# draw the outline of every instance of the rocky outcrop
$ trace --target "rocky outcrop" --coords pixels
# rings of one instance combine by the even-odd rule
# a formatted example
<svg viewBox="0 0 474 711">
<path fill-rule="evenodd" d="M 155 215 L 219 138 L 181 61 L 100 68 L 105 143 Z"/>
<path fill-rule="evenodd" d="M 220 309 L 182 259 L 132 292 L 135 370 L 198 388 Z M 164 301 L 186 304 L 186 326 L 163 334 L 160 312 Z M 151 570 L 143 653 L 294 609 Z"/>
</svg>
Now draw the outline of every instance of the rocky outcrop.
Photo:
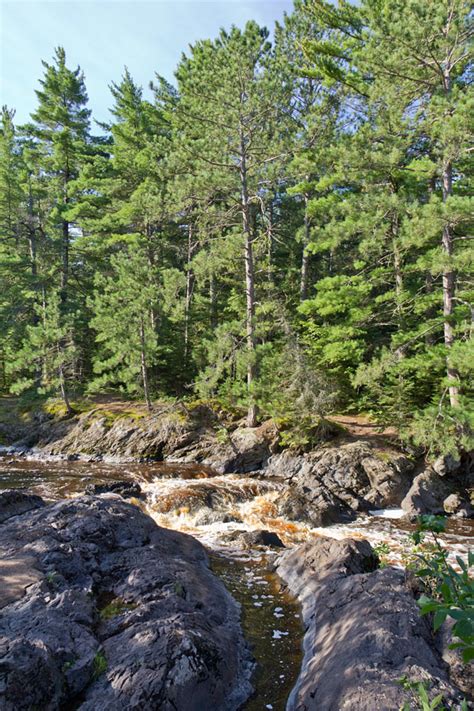
<svg viewBox="0 0 474 711">
<path fill-rule="evenodd" d="M 398 711 L 406 701 L 411 706 L 413 699 L 399 682 L 403 675 L 413 681 L 424 681 L 430 688 L 430 698 L 442 692 L 446 703 L 459 701 L 463 696 L 448 678 L 447 668 L 434 644 L 428 620 L 420 617 L 416 603 L 403 571 L 391 568 L 376 571 L 377 560 L 369 544 L 363 541 L 321 538 L 285 552 L 277 560 L 277 572 L 287 583 L 290 589 L 301 600 L 306 631 L 304 639 L 304 658 L 301 673 L 287 705 L 287 711 L 373 711 L 378 708 L 387 711 Z"/>
<path fill-rule="evenodd" d="M 318 450 L 307 455 L 295 456 L 287 451 L 271 457 L 265 471 L 266 476 L 276 476 L 286 479 L 290 485 L 279 501 L 280 513 L 289 519 L 306 521 L 315 526 L 322 526 L 349 518 L 358 513 L 399 504 L 410 485 L 413 464 L 404 456 L 394 451 L 381 453 L 366 442 L 355 442 Z"/>
<path fill-rule="evenodd" d="M 268 459 L 275 450 L 277 435 L 273 424 L 267 422 L 256 428 L 249 428 L 232 423 L 224 427 L 219 415 L 207 406 L 200 405 L 192 409 L 176 406 L 175 410 L 166 409 L 149 414 L 140 413 L 140 417 L 119 413 L 107 413 L 100 409 L 90 411 L 79 416 L 63 420 L 47 419 L 32 426 L 16 444 L 21 447 L 34 447 L 39 454 L 81 457 L 92 460 L 107 459 L 114 461 L 164 461 L 185 463 L 192 462 L 211 467 L 218 473 L 254 471 L 265 466 Z"/>
<path fill-rule="evenodd" d="M 426 514 L 455 515 L 461 517 L 472 517 L 474 513 L 473 503 L 474 499 L 474 459 L 472 455 L 464 454 L 458 461 L 449 456 L 438 459 L 429 467 L 415 477 L 409 490 L 401 503 L 401 507 L 409 518 L 414 518 L 419 515 Z"/>
<path fill-rule="evenodd" d="M 5 711 L 72 708 L 88 711 L 99 709 L 161 709 L 165 711 L 202 711 L 205 707 L 220 710 L 235 709 L 248 697 L 251 662 L 240 630 L 238 606 L 220 581 L 209 570 L 204 548 L 191 537 L 158 527 L 147 515 L 115 495 L 87 496 L 28 511 L 0 525 L 0 547 L 2 564 L 27 560 L 36 577 L 10 598 L 4 599 L 0 625 L 0 708 Z"/>
<path fill-rule="evenodd" d="M 0 525 L 10 518 L 44 506 L 44 503 L 41 497 L 16 489 L 8 489 L 0 492 Z"/>
</svg>

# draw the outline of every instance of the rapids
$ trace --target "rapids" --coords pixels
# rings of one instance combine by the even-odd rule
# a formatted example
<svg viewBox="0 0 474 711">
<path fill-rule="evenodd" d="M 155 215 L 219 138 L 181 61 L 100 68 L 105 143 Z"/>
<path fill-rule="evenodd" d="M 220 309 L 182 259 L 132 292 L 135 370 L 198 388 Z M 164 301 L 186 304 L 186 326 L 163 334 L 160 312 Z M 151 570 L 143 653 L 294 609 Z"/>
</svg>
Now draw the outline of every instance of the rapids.
<svg viewBox="0 0 474 711">
<path fill-rule="evenodd" d="M 0 458 L 0 488 L 25 488 L 49 500 L 72 497 L 82 494 L 87 484 L 105 484 L 120 480 L 140 482 L 144 498 L 130 500 L 142 507 L 159 525 L 188 533 L 199 539 L 209 549 L 212 568 L 223 580 L 242 607 L 242 625 L 257 662 L 254 678 L 255 694 L 244 706 L 245 711 L 273 710 L 283 711 L 289 694 L 298 674 L 302 657 L 301 641 L 303 634 L 298 605 L 272 571 L 272 560 L 277 552 L 262 547 L 246 548 L 239 535 L 247 531 L 263 529 L 277 533 L 284 544 L 290 546 L 321 535 L 367 539 L 375 546 L 388 545 L 387 562 L 400 566 L 408 549 L 407 534 L 413 527 L 399 518 L 401 511 L 396 509 L 373 512 L 349 523 L 314 529 L 302 522 L 290 521 L 278 515 L 277 500 L 286 486 L 285 481 L 274 478 L 266 480 L 263 476 L 231 474 L 217 476 L 208 468 L 192 465 L 154 463 L 150 464 L 91 462 L 49 458 L 45 459 L 4 453 Z M 474 521 L 451 520 L 442 539 L 454 561 L 456 556 L 466 557 L 474 535 Z"/>
</svg>

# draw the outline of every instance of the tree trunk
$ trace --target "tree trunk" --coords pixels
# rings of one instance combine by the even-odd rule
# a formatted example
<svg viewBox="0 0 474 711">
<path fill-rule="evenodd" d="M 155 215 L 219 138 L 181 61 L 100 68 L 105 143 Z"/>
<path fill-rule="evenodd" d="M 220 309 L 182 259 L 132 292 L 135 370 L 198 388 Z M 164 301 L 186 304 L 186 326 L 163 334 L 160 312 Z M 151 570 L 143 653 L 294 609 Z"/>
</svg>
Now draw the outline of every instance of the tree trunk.
<svg viewBox="0 0 474 711">
<path fill-rule="evenodd" d="M 194 274 L 190 264 L 193 254 L 194 248 L 193 241 L 193 227 L 191 222 L 188 227 L 188 242 L 187 257 L 186 280 L 185 312 L 184 317 L 184 361 L 186 365 L 189 357 L 189 333 L 190 317 L 192 296 L 194 284 Z"/>
<path fill-rule="evenodd" d="M 270 201 L 268 217 L 267 236 L 268 243 L 267 246 L 267 278 L 270 285 L 273 280 L 273 260 L 274 238 L 274 233 L 273 235 L 274 227 L 273 198 Z"/>
<path fill-rule="evenodd" d="M 66 220 L 62 220 L 62 266 L 60 288 L 62 305 L 67 301 L 67 291 L 69 276 L 69 222 Z M 67 169 L 65 175 L 64 194 L 64 201 L 65 207 L 69 202 L 67 191 L 68 189 L 69 175 L 68 170 Z"/>
<path fill-rule="evenodd" d="M 430 177 L 428 183 L 427 194 L 428 202 L 430 201 L 436 190 L 436 176 L 434 175 Z M 433 291 L 433 277 L 430 271 L 428 271 L 425 276 L 425 292 L 430 295 Z M 425 336 L 425 343 L 429 346 L 435 345 L 436 339 L 433 331 L 429 331 Z M 436 309 L 432 307 L 427 310 L 425 318 L 430 319 L 436 317 Z"/>
<path fill-rule="evenodd" d="M 396 315 L 399 328 L 403 325 L 402 295 L 403 293 L 403 278 L 401 266 L 401 257 L 395 234 L 392 242 L 393 254 L 393 264 L 395 279 L 395 305 Z"/>
<path fill-rule="evenodd" d="M 453 253 L 453 240 L 450 226 L 446 223 L 443 228 L 442 241 L 442 246 L 448 260 L 448 264 L 444 271 L 442 276 L 443 298 L 444 332 L 444 341 L 448 351 L 446 359 L 447 367 L 447 377 L 449 384 L 449 397 L 451 406 L 454 408 L 459 406 L 458 372 L 451 364 L 449 351 L 453 345 L 454 339 L 454 332 L 452 323 L 453 305 L 455 294 L 455 273 L 450 264 Z M 444 166 L 442 178 L 443 184 L 443 202 L 446 202 L 449 197 L 452 193 L 452 165 L 449 160 Z"/>
<path fill-rule="evenodd" d="M 304 301 L 307 297 L 309 270 L 309 255 L 307 250 L 310 240 L 310 222 L 307 213 L 308 197 L 306 194 L 304 197 L 305 210 L 304 219 L 304 231 L 303 246 L 301 266 L 300 285 L 300 301 Z"/>
<path fill-rule="evenodd" d="M 216 329 L 218 322 L 217 298 L 216 291 L 216 282 L 215 277 L 212 272 L 209 278 L 209 290 L 210 312 L 210 323 L 211 329 Z"/>
<path fill-rule="evenodd" d="M 29 174 L 28 181 L 28 238 L 31 266 L 31 273 L 33 278 L 35 279 L 37 275 L 37 260 L 36 237 L 36 233 L 34 223 L 34 218 L 33 199 L 31 181 L 31 177 Z"/>
<path fill-rule="evenodd" d="M 142 379 L 146 404 L 149 411 L 152 411 L 152 404 L 150 398 L 148 378 L 145 349 L 145 335 L 144 320 L 142 315 L 140 321 L 140 332 L 141 354 L 141 367 Z"/>
<path fill-rule="evenodd" d="M 256 350 L 255 325 L 255 279 L 253 253 L 253 239 L 250 220 L 250 209 L 247 179 L 246 152 L 242 126 L 240 132 L 241 153 L 240 158 L 241 203 L 242 219 L 242 224 L 244 239 L 244 254 L 246 289 L 246 334 L 248 363 L 247 368 L 247 379 L 248 401 L 247 424 L 250 428 L 256 426 L 258 413 L 253 392 L 254 383 L 257 377 Z"/>
<path fill-rule="evenodd" d="M 68 393 L 65 379 L 63 366 L 62 365 L 59 367 L 59 371 L 60 385 L 61 395 L 66 407 L 66 411 L 68 415 L 72 414 L 73 412 L 72 408 L 70 404 Z"/>
</svg>

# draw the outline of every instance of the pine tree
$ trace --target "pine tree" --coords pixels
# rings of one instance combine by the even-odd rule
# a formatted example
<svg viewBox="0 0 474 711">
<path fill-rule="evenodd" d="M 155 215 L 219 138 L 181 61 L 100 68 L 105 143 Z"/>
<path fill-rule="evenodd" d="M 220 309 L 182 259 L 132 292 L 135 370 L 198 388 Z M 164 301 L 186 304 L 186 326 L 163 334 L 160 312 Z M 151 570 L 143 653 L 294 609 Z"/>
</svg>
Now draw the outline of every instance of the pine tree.
<svg viewBox="0 0 474 711">
<path fill-rule="evenodd" d="M 70 393 L 78 384 L 76 379 L 78 350 L 75 341 L 75 332 L 74 315 L 70 312 L 64 313 L 62 306 L 62 294 L 59 289 L 49 294 L 47 303 L 37 307 L 39 318 L 37 325 L 27 327 L 27 336 L 17 354 L 14 367 L 23 374 L 12 387 L 12 392 L 21 393 L 35 385 L 40 394 L 55 395 L 59 392 L 64 403 L 67 414 L 71 414 L 73 410 L 70 399 Z"/>
<path fill-rule="evenodd" d="M 356 117 L 352 112 L 352 128 L 342 145 L 336 148 L 336 167 L 332 181 L 338 198 L 331 223 L 325 231 L 330 249 L 343 247 L 342 262 L 346 275 L 319 284 L 315 311 L 333 321 L 326 326 L 313 326 L 312 336 L 327 341 L 327 354 L 346 369 L 342 355 L 350 343 L 346 337 L 356 337 L 359 349 L 352 353 L 352 372 L 362 358 L 370 363 L 360 369 L 354 384 L 369 387 L 381 411 L 407 419 L 410 409 L 422 409 L 434 394 L 435 406 L 428 420 L 454 423 L 452 443 L 464 441 L 463 429 L 470 416 L 460 404 L 458 376 L 453 365 L 458 349 L 466 354 L 465 339 L 469 332 L 469 314 L 465 305 L 455 308 L 456 298 L 466 305 L 467 292 L 455 294 L 455 268 L 465 269 L 467 252 L 461 237 L 468 224 L 468 205 L 465 198 L 464 170 L 467 145 L 463 135 L 467 122 L 465 83 L 467 24 L 467 4 L 456 0 L 444 3 L 362 3 L 359 8 L 344 2 L 337 8 L 325 2 L 308 2 L 309 12 L 328 28 L 325 41 L 307 41 L 306 52 L 315 69 L 331 86 L 341 85 L 363 121 L 355 135 Z M 445 379 L 439 367 L 443 349 L 447 360 L 447 384 L 452 414 L 444 406 Z M 356 270 L 347 268 L 351 237 Z M 439 328 L 444 327 L 444 350 L 438 342 Z M 459 236 L 458 255 L 454 256 L 454 245 Z M 333 318 L 339 315 L 339 335 Z M 455 184 L 449 177 L 455 170 Z M 450 196 L 454 189 L 460 197 Z M 426 427 L 422 435 L 428 441 Z"/>
<path fill-rule="evenodd" d="M 66 66 L 66 55 L 62 46 L 55 50 L 54 64 L 43 62 L 44 70 L 44 77 L 40 82 L 42 88 L 36 91 L 39 104 L 32 116 L 33 123 L 27 127 L 30 134 L 37 140 L 43 155 L 43 169 L 48 175 L 52 209 L 49 217 L 51 229 L 60 233 L 60 285 L 62 302 L 66 303 L 68 296 L 68 286 L 70 275 L 70 255 L 71 227 L 68 213 L 76 198 L 73 187 L 73 182 L 77 177 L 87 151 L 90 111 L 86 107 L 88 99 L 85 86 L 84 76 L 79 66 L 73 71 Z"/>
<path fill-rule="evenodd" d="M 152 316 L 156 312 L 157 300 L 156 277 L 149 268 L 145 253 L 141 250 L 131 246 L 128 251 L 112 257 L 110 261 L 111 273 L 106 276 L 98 274 L 95 283 L 95 291 L 91 305 L 94 314 L 91 324 L 96 333 L 96 340 L 100 347 L 99 354 L 94 364 L 94 369 L 98 376 L 93 383 L 94 388 L 102 389 L 109 385 L 117 385 L 133 396 L 142 391 L 148 408 L 152 409 L 149 373 L 158 356 L 158 339 Z"/>
<path fill-rule="evenodd" d="M 175 131 L 180 139 L 181 151 L 189 154 L 200 173 L 204 189 L 208 194 L 211 190 L 215 201 L 223 198 L 226 212 L 222 226 L 227 227 L 234 224 L 239 212 L 245 277 L 245 324 L 247 360 L 248 426 L 256 425 L 257 409 L 253 391 L 258 372 L 256 328 L 255 241 L 255 210 L 267 164 L 277 159 L 271 139 L 271 124 L 275 119 L 275 85 L 269 78 L 266 69 L 270 54 L 270 45 L 267 40 L 268 32 L 250 21 L 243 32 L 233 27 L 229 33 L 222 30 L 216 42 L 204 41 L 193 46 L 191 57 L 183 57 L 177 72 L 179 99 L 175 114 Z"/>
</svg>

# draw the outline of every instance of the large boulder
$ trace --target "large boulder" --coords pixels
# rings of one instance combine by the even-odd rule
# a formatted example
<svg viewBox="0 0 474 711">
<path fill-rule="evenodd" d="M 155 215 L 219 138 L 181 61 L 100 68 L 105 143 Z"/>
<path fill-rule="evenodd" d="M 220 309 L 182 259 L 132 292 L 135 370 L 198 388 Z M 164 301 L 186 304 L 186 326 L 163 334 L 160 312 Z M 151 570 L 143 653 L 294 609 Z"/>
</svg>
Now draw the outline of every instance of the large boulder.
<svg viewBox="0 0 474 711">
<path fill-rule="evenodd" d="M 301 600 L 305 627 L 303 668 L 288 702 L 287 711 L 374 711 L 398 711 L 405 704 L 414 701 L 399 681 L 404 675 L 413 681 L 424 681 L 430 688 L 430 695 L 442 693 L 446 702 L 457 702 L 463 697 L 449 679 L 446 666 L 434 643 L 428 621 L 420 616 L 412 591 L 406 583 L 404 572 L 393 568 L 374 570 L 377 560 L 368 542 L 347 539 L 342 541 L 321 538 L 281 554 L 277 560 L 277 572 L 287 583 L 290 589 Z"/>
<path fill-rule="evenodd" d="M 28 558 L 36 570 L 36 579 L 4 601 L 0 624 L 0 708 L 5 711 L 20 711 L 35 708 L 54 710 L 69 707 L 85 710 L 158 708 L 164 711 L 200 711 L 204 708 L 228 710 L 238 708 L 250 692 L 251 661 L 239 625 L 239 608 L 222 583 L 210 572 L 204 547 L 191 537 L 158 527 L 153 520 L 118 496 L 112 494 L 64 501 L 25 513 L 0 526 L 0 549 L 3 563 Z"/>
<path fill-rule="evenodd" d="M 366 442 L 356 442 L 318 450 L 305 455 L 296 456 L 286 452 L 271 456 L 265 474 L 283 478 L 291 485 L 281 498 L 279 504 L 281 514 L 291 519 L 307 521 L 314 526 L 321 526 L 349 518 L 359 512 L 398 505 L 410 486 L 413 464 L 403 455 L 394 451 L 381 453 Z"/>
<path fill-rule="evenodd" d="M 452 514 L 464 517 L 472 517 L 474 513 L 473 505 L 474 493 L 474 463 L 472 455 L 465 454 L 457 460 L 450 456 L 440 458 L 415 477 L 410 488 L 401 503 L 401 507 L 409 518 L 425 514 Z"/>
</svg>

